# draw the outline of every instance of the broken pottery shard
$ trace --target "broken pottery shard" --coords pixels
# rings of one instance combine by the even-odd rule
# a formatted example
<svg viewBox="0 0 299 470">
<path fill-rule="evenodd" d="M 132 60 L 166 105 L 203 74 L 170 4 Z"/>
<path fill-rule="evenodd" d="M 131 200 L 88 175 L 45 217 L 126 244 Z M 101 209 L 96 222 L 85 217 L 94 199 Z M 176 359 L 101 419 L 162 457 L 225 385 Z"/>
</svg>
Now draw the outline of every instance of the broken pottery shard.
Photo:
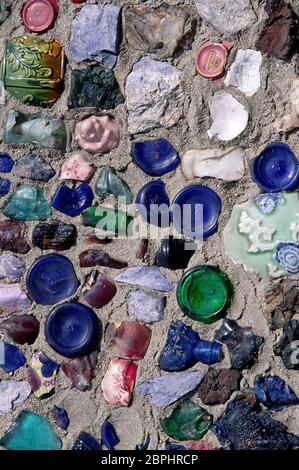
<svg viewBox="0 0 299 470">
<path fill-rule="evenodd" d="M 283 327 L 297 312 L 299 308 L 299 280 L 284 279 L 269 287 L 265 294 L 265 303 L 263 312 L 269 324 L 271 329 L 275 330 Z"/>
<path fill-rule="evenodd" d="M 103 379 L 101 385 L 105 401 L 110 405 L 119 405 L 128 406 L 131 400 L 132 394 L 134 387 L 137 370 L 137 365 L 130 361 L 122 359 L 111 361 Z"/>
<path fill-rule="evenodd" d="M 298 46 L 299 24 L 299 19 L 289 3 L 282 0 L 268 0 L 265 8 L 268 15 L 268 17 L 261 35 L 256 44 L 257 49 L 265 53 L 268 53 L 279 59 L 285 60 L 289 60 L 297 50 Z"/>
<path fill-rule="evenodd" d="M 0 446 L 1 446 L 8 450 L 60 450 L 62 446 L 61 441 L 54 432 L 50 423 L 46 418 L 28 410 L 23 410 L 18 416 L 10 429 L 4 435 L 0 441 Z"/>
<path fill-rule="evenodd" d="M 80 358 L 76 358 L 66 363 L 62 363 L 61 368 L 64 373 L 71 381 L 71 385 L 78 390 L 83 392 L 87 390 L 91 389 L 91 382 L 94 375 L 94 370 L 96 366 L 97 360 L 97 353 L 99 352 L 95 351 L 90 354 L 86 356 Z"/>
<path fill-rule="evenodd" d="M 115 196 L 116 199 L 121 198 L 121 201 L 128 204 L 132 202 L 133 198 L 132 192 L 126 182 L 116 174 L 116 172 L 113 168 L 109 166 L 104 166 L 101 170 L 95 185 L 95 191 L 98 196 L 102 197 L 108 194 L 111 194 Z"/>
<path fill-rule="evenodd" d="M 85 5 L 79 10 L 77 10 L 75 17 L 71 24 L 70 51 L 72 59 L 77 63 L 87 60 L 91 60 L 99 62 L 109 67 L 113 67 L 116 63 L 118 48 L 120 40 L 120 25 L 121 7 L 112 5 L 111 4 L 99 4 Z"/>
<path fill-rule="evenodd" d="M 124 283 L 141 287 L 157 291 L 166 292 L 171 291 L 174 287 L 173 283 L 166 278 L 159 270 L 158 268 L 152 267 L 132 267 L 127 269 L 122 273 L 116 276 L 115 279 L 117 282 Z"/>
<path fill-rule="evenodd" d="M 113 426 L 112 425 L 109 421 L 105 420 L 101 427 L 101 434 L 103 443 L 109 451 L 110 450 L 114 450 L 115 445 L 117 445 L 120 441 Z"/>
<path fill-rule="evenodd" d="M 158 377 L 147 380 L 136 388 L 136 392 L 145 395 L 150 395 L 151 401 L 152 404 L 158 407 L 165 407 L 173 403 L 196 388 L 202 381 L 204 373 L 200 371 L 194 372 L 184 372 L 176 374 Z"/>
<path fill-rule="evenodd" d="M 256 22 L 257 18 L 251 4 L 250 0 L 234 0 L 233 2 L 230 0 L 194 0 L 200 17 L 210 24 L 216 29 L 224 34 L 230 35 L 234 35 L 241 31 L 246 29 Z"/>
<path fill-rule="evenodd" d="M 7 373 L 13 372 L 18 369 L 24 366 L 26 362 L 26 358 L 25 357 L 21 350 L 17 347 L 8 343 L 0 341 L 0 356 L 1 360 L 0 363 L 0 367 Z"/>
<path fill-rule="evenodd" d="M 38 336 L 40 327 L 40 322 L 32 315 L 12 315 L 7 319 L 3 320 L 0 324 L 0 332 L 4 332 L 11 340 L 18 344 L 33 344 Z"/>
<path fill-rule="evenodd" d="M 291 320 L 283 327 L 283 334 L 277 344 L 273 348 L 275 355 L 280 356 L 286 368 L 292 370 L 299 370 L 299 356 L 298 352 L 299 336 L 299 320 Z"/>
<path fill-rule="evenodd" d="M 144 358 L 149 346 L 151 338 L 151 331 L 149 327 L 139 322 L 118 322 L 108 324 L 105 334 L 105 339 L 106 347 L 112 352 L 114 356 L 125 359 L 136 360 L 140 360 Z"/>
<path fill-rule="evenodd" d="M 191 400 L 187 399 L 176 406 L 169 417 L 164 419 L 160 419 L 160 423 L 163 430 L 168 436 L 179 441 L 196 440 L 200 440 L 206 433 L 209 429 L 213 421 L 213 417 L 206 410 L 192 402 Z"/>
<path fill-rule="evenodd" d="M 127 9 L 125 14 L 126 24 L 125 28 L 127 41 L 133 48 L 149 53 L 153 54 L 159 58 L 164 58 L 171 57 L 174 53 L 183 43 L 186 38 L 191 35 L 191 22 L 189 19 L 189 8 L 182 6 L 175 6 L 164 3 L 159 8 L 150 7 L 134 7 Z"/>
<path fill-rule="evenodd" d="M 92 154 L 109 152 L 119 145 L 120 135 L 119 127 L 115 119 L 108 116 L 97 116 L 93 115 L 77 123 L 75 130 L 75 140 L 80 148 Z"/>
<path fill-rule="evenodd" d="M 298 405 L 299 403 L 299 399 L 293 390 L 286 384 L 284 380 L 277 376 L 266 375 L 268 376 L 257 375 L 254 380 L 254 392 L 258 400 L 265 406 L 270 409 L 280 409 L 287 406 Z"/>
<path fill-rule="evenodd" d="M 226 403 L 234 391 L 240 390 L 239 389 L 242 376 L 240 372 L 236 370 L 230 369 L 217 369 L 209 368 L 202 381 L 198 390 L 198 395 L 202 402 L 206 405 L 211 405 L 222 404 Z"/>
<path fill-rule="evenodd" d="M 60 366 L 55 362 L 49 358 L 42 352 L 38 352 L 33 355 L 30 364 L 27 374 L 28 374 L 28 380 L 30 384 L 32 391 L 37 398 L 44 399 L 50 397 L 55 391 L 55 386 L 56 376 L 59 370 Z"/>
<path fill-rule="evenodd" d="M 4 313 L 7 314 L 16 312 L 21 311 L 31 306 L 31 302 L 27 296 L 22 290 L 19 284 L 10 284 L 0 283 L 0 313 Z"/>
<path fill-rule="evenodd" d="M 108 253 L 101 249 L 89 249 L 84 251 L 79 254 L 80 267 L 84 267 L 85 268 L 89 267 L 102 266 L 108 267 L 116 269 L 121 269 L 127 267 L 129 263 L 112 258 Z"/>
<path fill-rule="evenodd" d="M 16 188 L 15 192 L 6 200 L 3 210 L 4 215 L 12 219 L 22 221 L 33 221 L 46 220 L 51 214 L 51 208 L 46 199 L 43 190 L 37 187 L 27 184 L 22 184 Z"/>
<path fill-rule="evenodd" d="M 15 253 L 25 254 L 29 252 L 31 248 L 27 242 L 25 238 L 27 230 L 26 224 L 14 221 L 5 221 L 0 223 L 0 248 L 3 250 L 9 250 Z"/>
<path fill-rule="evenodd" d="M 93 271 L 87 278 L 84 286 L 82 290 L 83 295 L 88 304 L 96 308 L 100 308 L 107 304 L 112 300 L 116 293 L 116 288 L 115 284 L 111 281 L 104 275 L 97 271 Z"/>
<path fill-rule="evenodd" d="M 48 223 L 40 223 L 35 226 L 32 233 L 32 242 L 33 246 L 39 247 L 41 250 L 50 249 L 58 251 L 67 250 L 71 248 L 75 244 L 77 233 L 75 225 L 63 223 L 62 221 L 56 220 L 52 220 Z"/>
<path fill-rule="evenodd" d="M 168 63 L 154 60 L 148 57 L 145 57 L 135 64 L 132 71 L 129 75 L 126 82 L 126 91 L 128 116 L 128 129 L 130 134 L 135 134 L 148 131 L 158 127 L 164 127 L 169 128 L 176 124 L 183 115 L 184 95 L 181 82 L 182 72 Z"/>
<path fill-rule="evenodd" d="M 45 158 L 39 155 L 27 154 L 19 159 L 15 164 L 13 172 L 16 176 L 29 179 L 43 181 L 48 182 L 55 174 L 55 172 L 51 165 L 45 160 Z"/>
<path fill-rule="evenodd" d="M 70 450 L 75 451 L 98 451 L 102 449 L 101 445 L 91 434 L 84 431 L 82 431 L 76 439 L 72 446 L 71 446 Z"/>
<path fill-rule="evenodd" d="M 182 158 L 182 169 L 185 179 L 192 180 L 198 177 L 214 177 L 228 182 L 241 180 L 245 173 L 244 155 L 245 151 L 240 147 L 232 147 L 225 150 L 221 149 L 190 150 L 185 153 Z"/>
<path fill-rule="evenodd" d="M 15 405 L 19 405 L 23 403 L 27 399 L 31 392 L 30 386 L 28 382 L 24 380 L 23 381 L 11 380 L 2 380 L 0 383 L 0 416 L 8 414 L 11 412 Z"/>
<path fill-rule="evenodd" d="M 262 337 L 255 335 L 251 327 L 240 327 L 235 320 L 224 319 L 222 325 L 215 333 L 215 338 L 224 343 L 227 347 L 230 355 L 231 365 L 234 369 L 242 370 L 243 369 L 248 369 L 253 365 L 257 358 L 259 350 L 262 345 L 264 340 Z"/>
<path fill-rule="evenodd" d="M 88 163 L 80 154 L 76 153 L 76 154 L 71 155 L 61 167 L 60 179 L 65 180 L 69 180 L 88 181 L 95 171 L 95 166 Z"/>
<path fill-rule="evenodd" d="M 23 262 L 17 257 L 13 255 L 7 254 L 4 254 L 0 255 L 0 278 L 6 277 L 10 277 L 16 279 L 20 279 L 24 273 L 25 269 L 25 266 Z"/>
<path fill-rule="evenodd" d="M 236 57 L 226 76 L 224 83 L 227 86 L 232 86 L 237 88 L 241 91 L 247 96 L 251 97 L 258 91 L 261 85 L 260 76 L 260 68 L 262 61 L 262 54 L 257 51 L 249 49 L 244 50 L 238 50 Z"/>
<path fill-rule="evenodd" d="M 160 321 L 164 318 L 164 310 L 166 301 L 165 297 L 159 297 L 146 292 L 139 290 L 134 291 L 130 291 L 127 296 L 128 314 L 135 319 L 149 324 L 154 323 Z"/>
<path fill-rule="evenodd" d="M 254 396 L 251 395 L 246 397 L 239 397 L 229 402 L 224 413 L 213 426 L 211 430 L 215 433 L 219 441 L 226 450 L 283 450 L 291 449 L 299 446 L 299 437 L 289 433 L 285 425 L 273 419 L 269 412 L 261 409 Z"/>
<path fill-rule="evenodd" d="M 212 123 L 211 127 L 207 132 L 209 137 L 211 138 L 215 136 L 220 140 L 224 141 L 228 141 L 232 140 L 242 133 L 247 127 L 249 116 L 247 111 L 243 105 L 229 93 L 220 93 L 220 94 L 212 96 L 209 101 L 209 106 Z"/>
<path fill-rule="evenodd" d="M 58 427 L 59 427 L 64 430 L 66 430 L 68 427 L 70 422 L 67 411 L 64 409 L 55 405 L 54 406 L 52 412 L 53 419 L 54 419 Z"/>
<path fill-rule="evenodd" d="M 274 123 L 274 128 L 279 132 L 289 132 L 295 129 L 299 128 L 299 77 L 292 82 L 290 98 L 291 112 L 278 119 Z"/>
</svg>

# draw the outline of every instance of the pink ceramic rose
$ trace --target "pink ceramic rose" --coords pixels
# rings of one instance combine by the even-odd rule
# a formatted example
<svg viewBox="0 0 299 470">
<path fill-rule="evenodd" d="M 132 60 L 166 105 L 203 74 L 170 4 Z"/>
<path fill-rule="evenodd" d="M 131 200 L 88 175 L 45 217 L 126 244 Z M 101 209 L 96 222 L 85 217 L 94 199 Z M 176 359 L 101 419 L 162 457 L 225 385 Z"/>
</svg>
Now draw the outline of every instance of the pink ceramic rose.
<svg viewBox="0 0 299 470">
<path fill-rule="evenodd" d="M 80 148 L 92 154 L 101 153 L 105 153 L 110 151 L 118 146 L 120 138 L 119 128 L 117 122 L 112 118 L 108 116 L 95 116 L 93 115 L 77 124 L 75 130 L 75 140 Z"/>
</svg>

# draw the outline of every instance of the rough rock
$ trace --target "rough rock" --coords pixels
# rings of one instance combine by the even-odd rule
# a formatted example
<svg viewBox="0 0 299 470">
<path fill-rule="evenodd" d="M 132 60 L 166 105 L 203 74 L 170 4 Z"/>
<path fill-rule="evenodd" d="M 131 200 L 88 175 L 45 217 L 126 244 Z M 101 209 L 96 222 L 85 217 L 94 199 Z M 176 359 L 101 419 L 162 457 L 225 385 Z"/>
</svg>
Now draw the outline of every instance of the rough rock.
<svg viewBox="0 0 299 470">
<path fill-rule="evenodd" d="M 282 328 L 298 312 L 299 306 L 299 281 L 294 279 L 284 279 L 269 287 L 265 294 L 265 303 L 263 312 L 272 330 Z"/>
<path fill-rule="evenodd" d="M 0 415 L 9 414 L 12 410 L 15 405 L 19 405 L 23 403 L 27 399 L 31 392 L 31 388 L 28 382 L 24 380 L 23 381 L 11 380 L 2 380 L 0 383 Z"/>
<path fill-rule="evenodd" d="M 128 314 L 138 320 L 147 323 L 154 323 L 162 320 L 164 316 L 165 298 L 156 296 L 146 292 L 139 290 L 129 291 L 127 298 L 128 310 Z"/>
<path fill-rule="evenodd" d="M 258 91 L 261 85 L 260 74 L 260 68 L 262 61 L 262 56 L 260 52 L 254 50 L 248 49 L 244 50 L 240 49 L 237 53 L 236 57 L 226 76 L 224 83 L 227 86 L 231 86 L 235 87 L 241 91 L 247 96 L 251 97 Z"/>
<path fill-rule="evenodd" d="M 46 161 L 44 157 L 37 155 L 27 154 L 19 159 L 15 164 L 13 171 L 15 175 L 22 178 L 26 178 L 34 180 L 43 181 L 48 182 L 55 174 L 55 172 L 51 165 Z"/>
<path fill-rule="evenodd" d="M 240 382 L 242 377 L 240 372 L 236 370 L 230 369 L 217 369 L 210 368 L 204 377 L 203 381 L 202 381 L 198 390 L 198 395 L 201 400 L 205 405 L 209 405 L 224 404 L 230 397 L 233 392 L 239 390 Z"/>
</svg>

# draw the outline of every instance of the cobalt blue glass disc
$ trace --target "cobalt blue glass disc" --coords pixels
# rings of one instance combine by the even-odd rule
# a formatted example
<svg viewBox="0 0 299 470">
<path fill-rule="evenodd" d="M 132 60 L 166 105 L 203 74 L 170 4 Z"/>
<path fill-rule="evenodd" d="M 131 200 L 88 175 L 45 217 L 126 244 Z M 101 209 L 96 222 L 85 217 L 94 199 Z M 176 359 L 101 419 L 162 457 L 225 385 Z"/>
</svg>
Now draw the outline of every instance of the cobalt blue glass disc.
<svg viewBox="0 0 299 470">
<path fill-rule="evenodd" d="M 281 143 L 274 143 L 268 145 L 253 161 L 251 165 L 251 173 L 254 181 L 264 192 L 274 192 L 283 190 L 287 191 L 291 191 L 295 189 L 299 186 L 299 162 L 293 152 L 288 145 Z"/>
<path fill-rule="evenodd" d="M 221 209 L 221 200 L 215 191 L 206 186 L 198 185 L 192 185 L 180 191 L 175 197 L 171 205 L 172 221 L 175 228 L 178 232 L 193 238 L 206 238 L 214 234 L 217 229 L 217 224 Z M 201 205 L 202 209 L 196 207 L 197 205 Z"/>
<path fill-rule="evenodd" d="M 57 190 L 52 200 L 52 207 L 61 212 L 71 217 L 75 217 L 79 215 L 86 209 L 92 205 L 93 199 L 93 193 L 91 187 L 86 183 L 81 183 L 77 188 L 73 189 L 65 185 L 60 185 Z"/>
<path fill-rule="evenodd" d="M 141 215 L 147 222 L 160 227 L 168 227 L 170 224 L 169 201 L 168 195 L 167 195 L 164 182 L 161 180 L 156 180 L 148 183 L 142 187 L 137 195 L 135 202 L 139 211 Z"/>
<path fill-rule="evenodd" d="M 151 176 L 162 176 L 176 169 L 180 162 L 180 160 L 177 152 L 167 139 L 162 138 L 149 141 L 132 143 L 132 160 L 143 172 Z"/>
<path fill-rule="evenodd" d="M 80 303 L 65 303 L 55 307 L 50 313 L 47 318 L 45 326 L 45 333 L 47 341 L 52 348 L 58 353 L 66 357 L 81 357 L 96 349 L 99 343 L 101 330 L 99 321 L 96 315 L 92 309 Z"/>
<path fill-rule="evenodd" d="M 43 256 L 36 259 L 29 270 L 27 276 L 27 288 L 31 297 L 36 303 L 44 305 L 53 305 L 69 297 L 75 293 L 79 284 L 79 282 L 76 276 L 72 262 L 65 256 L 55 253 Z"/>
</svg>

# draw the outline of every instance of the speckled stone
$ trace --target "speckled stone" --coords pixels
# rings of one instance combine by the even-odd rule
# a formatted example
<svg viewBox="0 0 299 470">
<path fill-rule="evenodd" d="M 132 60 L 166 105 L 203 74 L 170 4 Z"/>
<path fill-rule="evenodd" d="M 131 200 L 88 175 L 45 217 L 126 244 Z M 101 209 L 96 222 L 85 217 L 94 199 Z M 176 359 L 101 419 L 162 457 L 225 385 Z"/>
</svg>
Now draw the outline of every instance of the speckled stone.
<svg viewBox="0 0 299 470">
<path fill-rule="evenodd" d="M 116 282 L 124 283 L 158 291 L 165 292 L 171 291 L 174 287 L 174 284 L 170 281 L 160 272 L 158 268 L 152 267 L 130 267 L 120 274 L 115 277 Z"/>
<path fill-rule="evenodd" d="M 128 314 L 132 317 L 140 321 L 151 324 L 162 320 L 164 316 L 164 310 L 166 299 L 163 297 L 156 296 L 141 290 L 133 290 L 128 293 L 127 300 L 128 310 Z"/>
</svg>

